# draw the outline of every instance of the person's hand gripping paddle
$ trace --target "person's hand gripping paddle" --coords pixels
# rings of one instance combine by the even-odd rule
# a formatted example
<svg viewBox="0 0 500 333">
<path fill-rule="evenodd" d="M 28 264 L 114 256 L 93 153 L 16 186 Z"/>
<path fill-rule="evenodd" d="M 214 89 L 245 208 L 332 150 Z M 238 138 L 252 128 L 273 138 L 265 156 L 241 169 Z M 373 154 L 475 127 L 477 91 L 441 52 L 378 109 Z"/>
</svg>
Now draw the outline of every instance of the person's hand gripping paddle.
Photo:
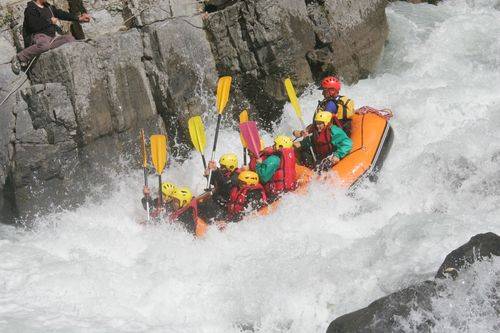
<svg viewBox="0 0 500 333">
<path fill-rule="evenodd" d="M 247 146 L 246 142 L 240 132 L 240 138 L 243 148 L 243 164 L 246 165 L 247 165 Z M 248 112 L 249 111 L 245 110 L 241 112 L 239 116 L 239 123 L 241 124 L 246 122 L 249 121 Z"/>
<path fill-rule="evenodd" d="M 304 123 L 300 106 L 297 98 L 296 93 L 290 78 L 288 78 L 284 80 L 284 82 L 285 88 L 289 97 L 291 104 L 295 111 L 295 113 L 299 119 L 303 129 L 307 128 L 306 127 Z M 310 150 L 313 158 L 314 164 L 315 167 L 317 163 L 317 159 L 313 149 L 312 145 L 310 145 Z"/>
</svg>

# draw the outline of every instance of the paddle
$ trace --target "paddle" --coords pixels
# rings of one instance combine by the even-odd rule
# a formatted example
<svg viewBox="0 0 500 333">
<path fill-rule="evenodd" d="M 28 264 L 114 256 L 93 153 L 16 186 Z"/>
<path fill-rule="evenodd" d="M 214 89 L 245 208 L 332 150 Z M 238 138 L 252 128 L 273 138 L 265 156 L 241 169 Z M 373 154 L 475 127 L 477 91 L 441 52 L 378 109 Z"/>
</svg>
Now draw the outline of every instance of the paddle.
<svg viewBox="0 0 500 333">
<path fill-rule="evenodd" d="M 303 120 L 301 109 L 297 98 L 296 93 L 290 78 L 288 78 L 284 80 L 284 85 L 293 108 L 294 108 L 295 112 L 301 123 L 303 129 L 307 128 L 306 127 L 305 124 Z M 314 163 L 315 166 L 317 162 L 317 159 L 312 146 L 311 144 L 310 149 Z"/>
<path fill-rule="evenodd" d="M 151 150 L 151 154 L 152 162 L 154 166 L 159 179 L 159 207 L 157 208 L 161 208 L 163 204 L 161 185 L 162 185 L 161 176 L 167 160 L 167 139 L 165 135 L 154 135 L 150 137 Z"/>
<path fill-rule="evenodd" d="M 243 164 L 246 165 L 247 165 L 247 145 L 243 137 L 240 132 L 240 138 L 243 148 Z M 248 121 L 249 121 L 248 112 L 249 111 L 245 110 L 241 112 L 239 116 L 239 120 L 240 124 L 244 123 Z"/>
<path fill-rule="evenodd" d="M 206 161 L 204 156 L 204 152 L 206 144 L 206 139 L 204 126 L 200 116 L 194 116 L 189 119 L 188 124 L 189 132 L 192 143 L 196 150 L 200 152 L 204 168 L 205 171 L 207 167 Z"/>
<path fill-rule="evenodd" d="M 141 144 L 141 148 L 143 159 L 144 179 L 144 184 L 146 188 L 148 186 L 148 182 L 147 175 L 148 177 L 147 166 L 147 154 L 145 137 L 143 128 L 140 130 Z M 149 201 L 147 199 L 146 201 L 147 220 L 150 221 L 149 205 Z"/>
<path fill-rule="evenodd" d="M 239 125 L 241 134 L 247 144 L 247 148 L 258 158 L 260 153 L 261 147 L 260 139 L 256 125 L 256 121 L 248 121 Z"/>
<path fill-rule="evenodd" d="M 210 161 L 214 160 L 216 149 L 221 120 L 224 109 L 227 104 L 229 96 L 229 93 L 231 85 L 232 77 L 228 76 L 224 76 L 219 78 L 217 85 L 216 106 L 218 114 L 217 123 L 214 141 L 213 148 Z M 207 187 L 209 191 L 212 184 L 210 184 L 212 172 L 210 169 L 207 181 Z"/>
</svg>

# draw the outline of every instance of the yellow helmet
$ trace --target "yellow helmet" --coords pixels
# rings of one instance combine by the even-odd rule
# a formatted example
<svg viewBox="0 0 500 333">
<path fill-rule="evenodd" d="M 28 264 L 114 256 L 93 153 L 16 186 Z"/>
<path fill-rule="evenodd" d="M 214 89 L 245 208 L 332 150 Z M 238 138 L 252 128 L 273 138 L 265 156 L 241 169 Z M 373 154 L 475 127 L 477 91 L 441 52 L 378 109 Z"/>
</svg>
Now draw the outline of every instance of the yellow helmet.
<svg viewBox="0 0 500 333">
<path fill-rule="evenodd" d="M 257 173 L 252 171 L 243 171 L 239 174 L 238 179 L 238 180 L 242 182 L 246 185 L 257 185 L 259 182 L 259 177 Z"/>
<path fill-rule="evenodd" d="M 190 190 L 186 187 L 177 187 L 173 192 L 171 195 L 172 198 L 179 200 L 179 204 L 181 208 L 187 206 L 191 201 L 193 196 Z"/>
<path fill-rule="evenodd" d="M 293 145 L 293 141 L 290 137 L 282 135 L 280 135 L 276 137 L 274 141 L 275 147 L 276 149 L 287 148 L 291 148 Z"/>
<path fill-rule="evenodd" d="M 171 197 L 172 194 L 176 188 L 176 185 L 170 182 L 163 182 L 161 188 L 161 190 L 164 196 L 167 197 Z"/>
<path fill-rule="evenodd" d="M 238 159 L 236 155 L 232 153 L 230 153 L 222 155 L 219 161 L 219 164 L 224 167 L 231 171 L 235 170 L 238 166 Z"/>
<path fill-rule="evenodd" d="M 317 122 L 322 122 L 326 125 L 328 125 L 331 121 L 333 116 L 331 112 L 325 111 L 321 111 L 317 112 L 314 118 L 314 121 Z"/>
</svg>

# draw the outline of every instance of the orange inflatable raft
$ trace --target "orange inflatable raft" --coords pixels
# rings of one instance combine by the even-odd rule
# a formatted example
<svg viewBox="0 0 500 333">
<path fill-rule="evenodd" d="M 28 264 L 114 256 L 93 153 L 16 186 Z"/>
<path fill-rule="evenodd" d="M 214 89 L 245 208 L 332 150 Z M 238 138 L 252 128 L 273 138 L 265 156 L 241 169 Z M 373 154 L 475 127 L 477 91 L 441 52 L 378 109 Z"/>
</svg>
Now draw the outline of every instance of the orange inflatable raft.
<svg viewBox="0 0 500 333">
<path fill-rule="evenodd" d="M 301 193 L 305 193 L 310 182 L 315 178 L 321 181 L 327 182 L 336 187 L 343 188 L 349 188 L 356 184 L 359 180 L 367 178 L 375 182 L 377 171 L 381 168 L 386 157 L 392 145 L 393 139 L 393 131 L 387 119 L 375 113 L 368 112 L 363 114 L 355 114 L 352 119 L 351 132 L 351 138 L 353 142 L 353 147 L 350 153 L 334 166 L 331 171 L 323 172 L 320 176 L 310 169 L 304 166 L 296 165 L 298 188 L 296 192 Z M 197 236 L 201 236 L 206 232 L 207 224 L 201 218 L 197 218 L 195 232 Z M 271 204 L 260 209 L 256 214 L 261 215 L 266 215 L 273 211 L 279 204 L 279 199 Z M 202 195 L 195 200 L 201 201 L 207 199 L 206 195 Z"/>
</svg>

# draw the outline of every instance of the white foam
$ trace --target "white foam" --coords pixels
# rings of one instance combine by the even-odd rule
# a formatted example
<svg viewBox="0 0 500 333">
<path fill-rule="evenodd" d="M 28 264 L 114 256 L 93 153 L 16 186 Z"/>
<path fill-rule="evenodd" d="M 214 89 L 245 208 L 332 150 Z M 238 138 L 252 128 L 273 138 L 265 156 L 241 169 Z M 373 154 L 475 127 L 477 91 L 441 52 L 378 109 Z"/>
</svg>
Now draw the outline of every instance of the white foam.
<svg viewBox="0 0 500 333">
<path fill-rule="evenodd" d="M 351 195 L 314 183 L 307 196 L 289 195 L 275 214 L 230 226 L 223 234 L 212 229 L 203 240 L 195 240 L 179 228 L 170 225 L 143 227 L 135 222 L 145 217 L 140 203 L 142 172 L 122 174 L 108 198 L 101 201 L 91 200 L 80 208 L 39 218 L 33 230 L 17 230 L 9 226 L 0 225 L 0 332 L 107 332 L 111 331 L 176 332 L 237 332 L 250 327 L 259 332 L 323 332 L 334 317 L 365 306 L 375 299 L 418 280 L 432 277 L 447 253 L 465 242 L 474 234 L 489 231 L 499 233 L 500 193 L 500 134 L 499 55 L 500 15 L 493 2 L 456 0 L 435 6 L 394 3 L 387 10 L 390 27 L 389 42 L 377 75 L 342 90 L 360 106 L 391 107 L 396 114 L 392 122 L 395 132 L 394 145 L 376 184 L 367 184 Z M 163 177 L 200 191 L 204 188 L 200 156 L 193 152 L 192 157 L 182 164 L 173 163 Z M 238 132 L 226 128 L 220 133 L 218 153 L 241 150 Z M 287 104 L 282 123 L 276 125 L 275 133 L 288 131 L 299 126 L 292 109 Z M 306 120 L 310 119 L 320 92 L 311 91 L 300 99 Z M 474 327 L 490 327 L 492 318 L 475 312 L 465 318 Z M 208 143 L 212 141 L 214 118 L 207 129 Z M 271 134 L 265 134 L 266 143 L 271 143 Z M 478 289 L 475 297 L 481 298 L 482 289 Z"/>
</svg>

